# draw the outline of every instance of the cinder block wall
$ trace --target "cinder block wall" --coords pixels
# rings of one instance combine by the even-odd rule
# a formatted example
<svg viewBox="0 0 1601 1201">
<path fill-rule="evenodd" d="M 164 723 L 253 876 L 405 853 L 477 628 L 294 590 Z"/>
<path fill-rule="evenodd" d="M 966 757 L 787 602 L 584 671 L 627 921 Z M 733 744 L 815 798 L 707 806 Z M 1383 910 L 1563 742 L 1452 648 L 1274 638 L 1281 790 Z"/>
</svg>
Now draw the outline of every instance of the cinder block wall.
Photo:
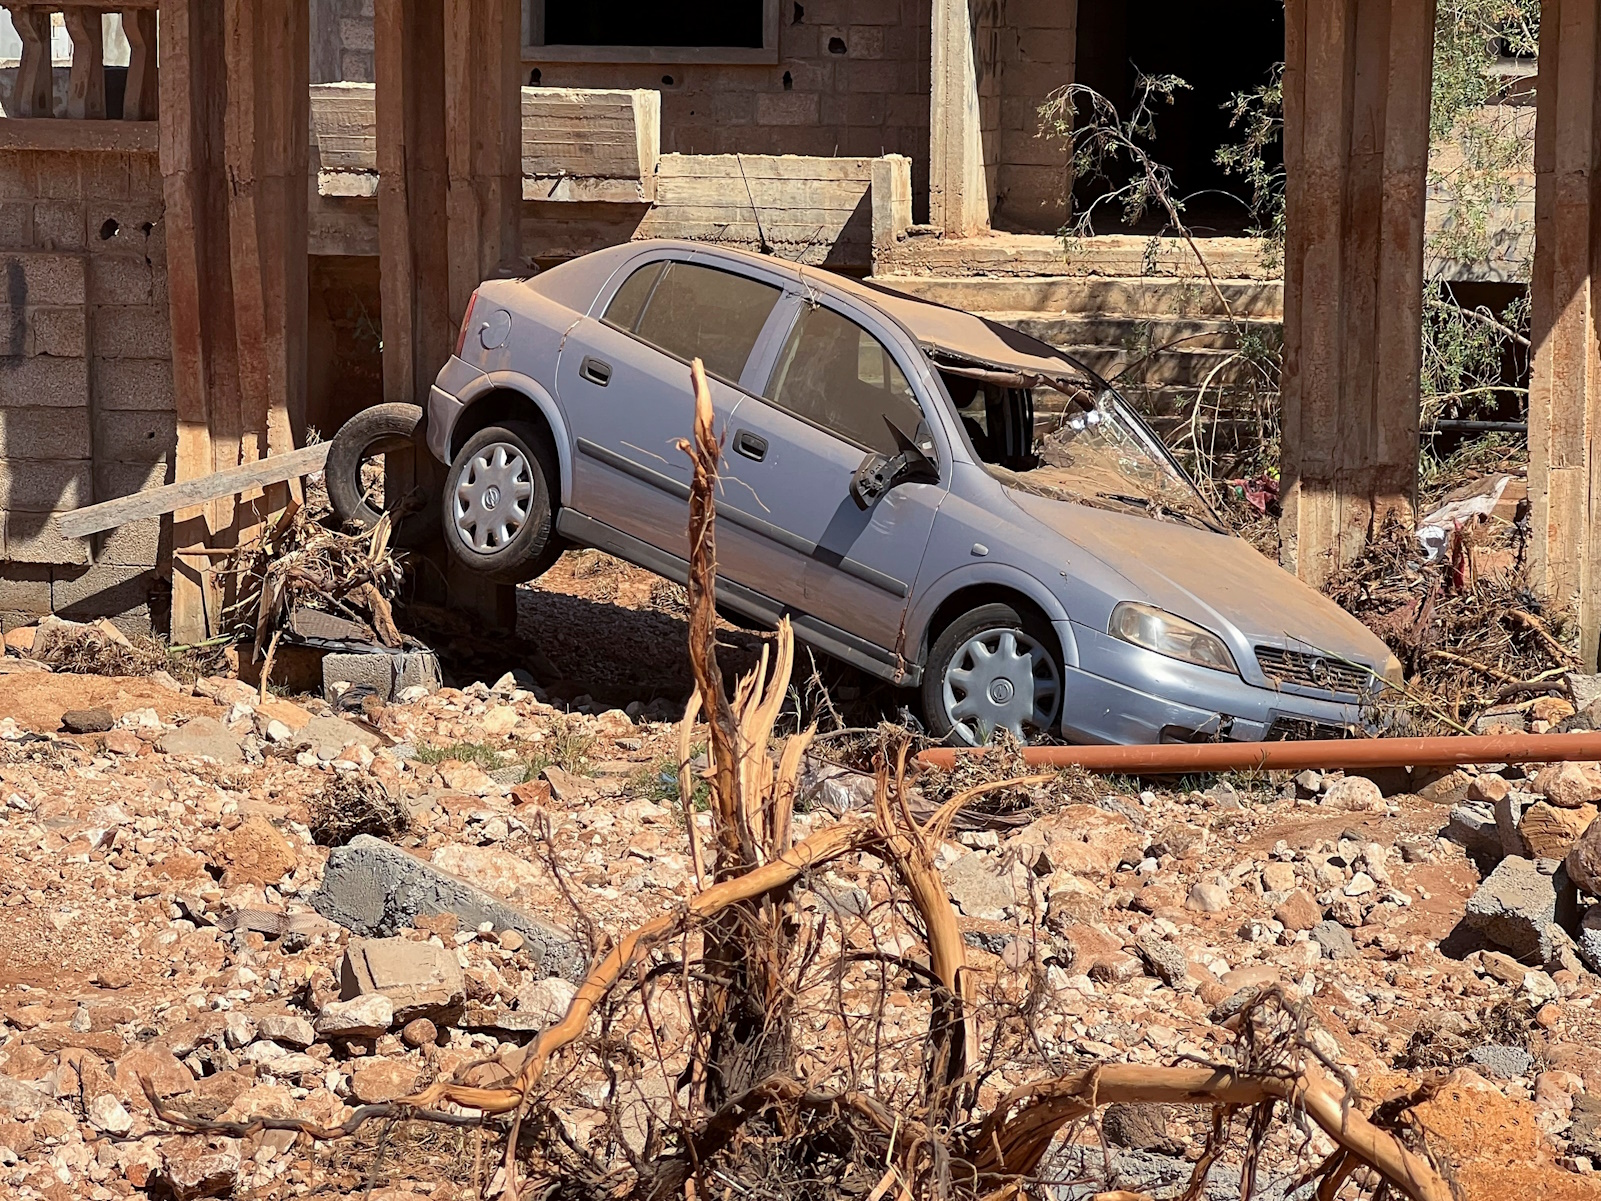
<svg viewBox="0 0 1601 1201">
<path fill-rule="evenodd" d="M 171 376 L 161 179 L 155 153 L 0 151 L 0 555 L 0 620 L 9 628 L 52 612 L 71 618 L 112 616 L 130 630 L 148 630 L 164 589 L 155 568 L 163 559 L 163 522 L 151 518 L 90 539 L 65 539 L 54 531 L 51 515 L 169 481 L 177 433 Z"/>
</svg>

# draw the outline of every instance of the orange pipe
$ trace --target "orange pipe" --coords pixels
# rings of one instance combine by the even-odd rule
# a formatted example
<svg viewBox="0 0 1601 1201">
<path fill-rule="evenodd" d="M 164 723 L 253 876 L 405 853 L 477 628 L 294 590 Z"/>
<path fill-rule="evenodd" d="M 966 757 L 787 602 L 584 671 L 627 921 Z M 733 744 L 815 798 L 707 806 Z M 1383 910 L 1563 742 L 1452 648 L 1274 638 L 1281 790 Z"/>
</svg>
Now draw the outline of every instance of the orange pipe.
<svg viewBox="0 0 1601 1201">
<path fill-rule="evenodd" d="M 1075 746 L 1026 746 L 1020 751 L 1027 766 L 1076 767 L 1104 774 L 1174 774 L 1239 770 L 1276 770 L 1440 766 L 1491 763 L 1543 763 L 1563 761 L 1601 761 L 1601 731 L 1557 734 L 1526 734 L 1258 742 L 1234 742 Z M 951 769 L 959 756 L 982 755 L 983 748 L 935 748 L 921 752 L 916 760 L 923 765 Z"/>
</svg>

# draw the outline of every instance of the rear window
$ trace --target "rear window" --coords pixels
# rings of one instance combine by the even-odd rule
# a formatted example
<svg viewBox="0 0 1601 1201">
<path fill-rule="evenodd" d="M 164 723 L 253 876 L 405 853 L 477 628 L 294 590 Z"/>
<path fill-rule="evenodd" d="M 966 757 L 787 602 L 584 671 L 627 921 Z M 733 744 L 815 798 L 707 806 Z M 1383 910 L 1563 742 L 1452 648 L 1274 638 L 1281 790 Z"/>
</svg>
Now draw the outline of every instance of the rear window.
<svg viewBox="0 0 1601 1201">
<path fill-rule="evenodd" d="M 631 333 L 652 346 L 686 361 L 700 356 L 709 374 L 735 384 L 780 293 L 777 287 L 736 274 L 696 264 L 657 261 L 639 268 L 625 281 L 608 306 L 604 318 L 607 323 Z"/>
</svg>

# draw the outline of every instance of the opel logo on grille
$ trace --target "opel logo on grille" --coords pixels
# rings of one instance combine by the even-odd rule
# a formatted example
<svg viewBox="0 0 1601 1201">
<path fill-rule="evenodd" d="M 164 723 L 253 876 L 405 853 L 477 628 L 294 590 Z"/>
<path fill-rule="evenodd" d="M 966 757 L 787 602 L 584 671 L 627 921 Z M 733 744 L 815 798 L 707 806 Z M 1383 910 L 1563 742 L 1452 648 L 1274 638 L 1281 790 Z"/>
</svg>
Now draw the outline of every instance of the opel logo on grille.
<svg viewBox="0 0 1601 1201">
<path fill-rule="evenodd" d="M 1308 674 L 1315 683 L 1325 686 L 1329 685 L 1331 681 L 1331 673 L 1326 660 L 1320 657 L 1311 658 L 1307 665 Z"/>
</svg>

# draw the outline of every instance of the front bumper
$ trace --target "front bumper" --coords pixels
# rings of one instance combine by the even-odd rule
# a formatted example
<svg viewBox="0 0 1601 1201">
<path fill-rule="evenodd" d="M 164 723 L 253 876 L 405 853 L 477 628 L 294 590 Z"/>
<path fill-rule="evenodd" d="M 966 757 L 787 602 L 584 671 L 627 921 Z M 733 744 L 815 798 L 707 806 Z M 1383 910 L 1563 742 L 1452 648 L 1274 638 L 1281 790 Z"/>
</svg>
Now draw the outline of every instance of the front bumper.
<svg viewBox="0 0 1601 1201">
<path fill-rule="evenodd" d="M 1142 649 L 1085 626 L 1073 624 L 1078 663 L 1065 671 L 1062 737 L 1076 743 L 1134 744 L 1212 738 L 1257 742 L 1284 730 L 1348 729 L 1370 724 L 1360 703 L 1295 695 L 1249 684 L 1238 676 L 1191 665 Z"/>
</svg>

